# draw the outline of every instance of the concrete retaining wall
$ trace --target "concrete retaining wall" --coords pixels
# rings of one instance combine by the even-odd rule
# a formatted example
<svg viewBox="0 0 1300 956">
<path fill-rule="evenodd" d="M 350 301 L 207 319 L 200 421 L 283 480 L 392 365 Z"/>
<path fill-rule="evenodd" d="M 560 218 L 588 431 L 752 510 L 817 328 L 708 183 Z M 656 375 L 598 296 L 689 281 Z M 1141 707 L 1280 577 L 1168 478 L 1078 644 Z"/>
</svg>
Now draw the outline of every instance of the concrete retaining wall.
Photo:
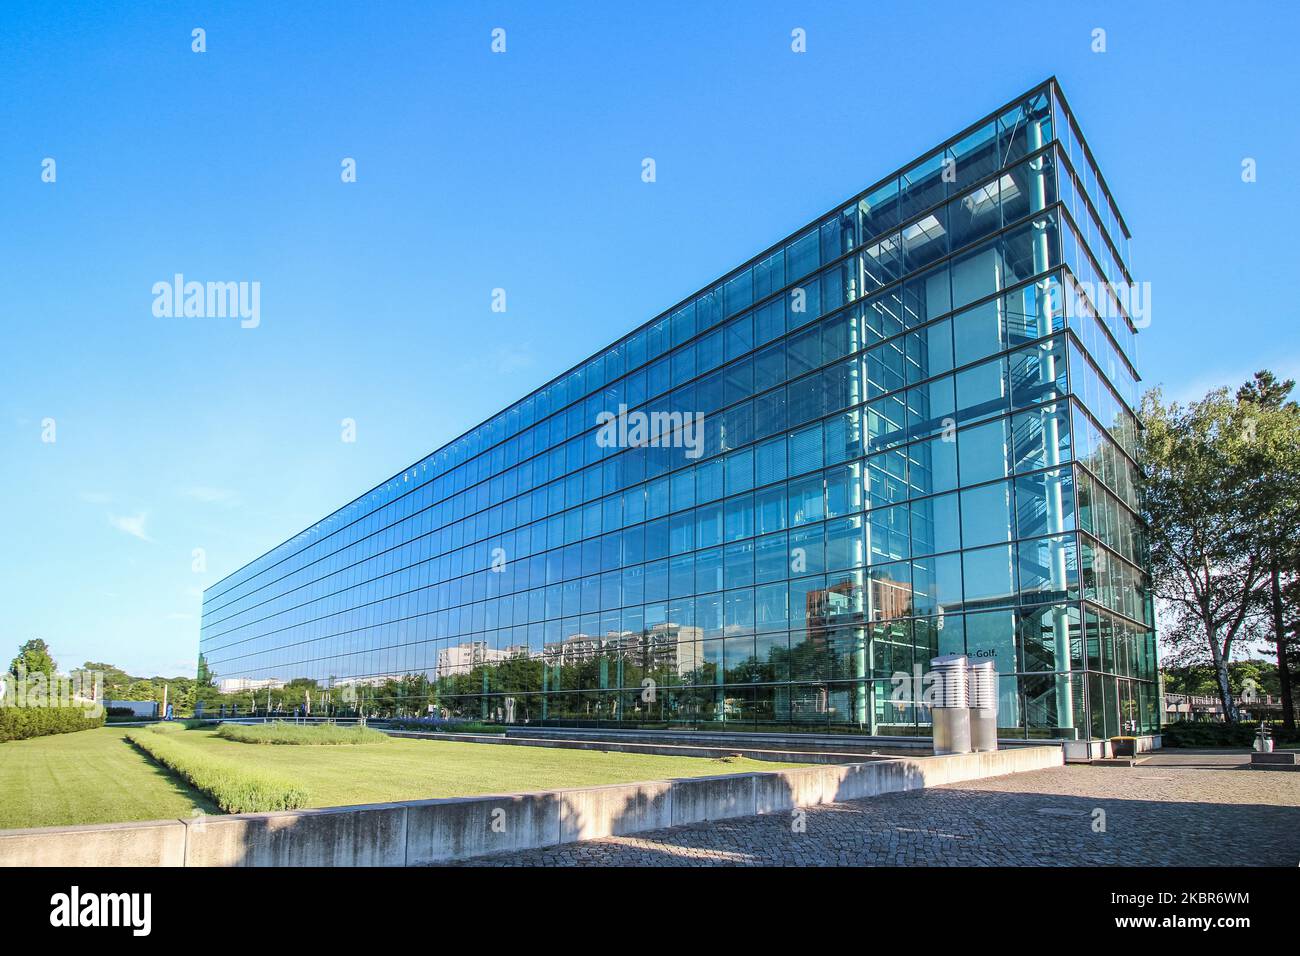
<svg viewBox="0 0 1300 956">
<path fill-rule="evenodd" d="M 576 789 L 431 800 L 289 812 L 200 817 L 188 820 L 0 832 L 0 865 L 41 866 L 273 866 L 428 865 L 499 852 L 516 851 L 707 821 L 767 813 L 1063 765 L 1063 752 L 1058 745 L 964 755 L 887 759 L 851 764 L 821 764 L 798 768 Z"/>
<path fill-rule="evenodd" d="M 622 835 L 667 827 L 673 824 L 671 813 L 673 796 L 680 781 L 648 781 L 638 783 L 559 791 L 559 843 L 575 842 L 615 835 Z"/>
<path fill-rule="evenodd" d="M 180 819 L 135 823 L 104 824 L 53 828 L 0 830 L 0 866 L 180 866 L 185 864 L 186 826 Z"/>
<path fill-rule="evenodd" d="M 310 810 L 197 817 L 186 821 L 184 866 L 398 866 L 405 865 L 408 811 L 405 804 L 381 804 Z"/>
<path fill-rule="evenodd" d="M 405 855 L 397 865 L 429 865 L 482 855 L 554 845 L 560 842 L 562 793 L 554 792 L 531 793 L 428 800 L 403 804 L 406 811 L 406 834 Z"/>
</svg>

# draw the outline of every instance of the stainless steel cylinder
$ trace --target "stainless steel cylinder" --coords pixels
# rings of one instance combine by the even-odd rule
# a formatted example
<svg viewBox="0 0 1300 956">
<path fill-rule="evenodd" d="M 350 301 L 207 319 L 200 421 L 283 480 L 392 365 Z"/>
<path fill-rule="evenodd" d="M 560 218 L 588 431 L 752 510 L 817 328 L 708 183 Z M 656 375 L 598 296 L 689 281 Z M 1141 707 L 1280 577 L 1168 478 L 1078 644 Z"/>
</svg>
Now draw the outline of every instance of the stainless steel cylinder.
<svg viewBox="0 0 1300 956">
<path fill-rule="evenodd" d="M 976 752 L 997 751 L 997 723 L 998 675 L 994 661 L 982 661 L 968 667 L 968 697 L 971 710 L 971 729 L 972 747 Z"/>
<path fill-rule="evenodd" d="M 939 755 L 971 753 L 972 748 L 970 710 L 964 707 L 935 707 L 932 712 L 933 724 L 934 754 Z"/>
<path fill-rule="evenodd" d="M 968 700 L 970 707 L 996 710 L 998 695 L 998 675 L 994 661 L 982 661 L 968 667 L 967 672 Z"/>
<path fill-rule="evenodd" d="M 952 654 L 931 659 L 931 670 L 934 682 L 934 707 L 963 708 L 968 706 L 968 677 L 967 658 L 963 655 Z"/>
<path fill-rule="evenodd" d="M 970 710 L 970 732 L 972 749 L 976 752 L 983 752 L 996 751 L 998 747 L 997 724 L 997 712 L 995 708 L 972 708 Z"/>
</svg>

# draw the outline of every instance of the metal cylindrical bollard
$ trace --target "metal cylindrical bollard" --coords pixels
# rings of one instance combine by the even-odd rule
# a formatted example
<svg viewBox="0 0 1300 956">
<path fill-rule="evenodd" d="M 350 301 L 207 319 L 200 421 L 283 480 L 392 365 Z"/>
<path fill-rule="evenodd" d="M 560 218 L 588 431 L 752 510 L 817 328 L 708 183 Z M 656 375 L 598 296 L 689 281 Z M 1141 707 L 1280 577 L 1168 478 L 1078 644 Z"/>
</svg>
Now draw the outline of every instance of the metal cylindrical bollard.
<svg viewBox="0 0 1300 956">
<path fill-rule="evenodd" d="M 968 698 L 970 710 L 971 735 L 972 747 L 976 752 L 997 751 L 997 723 L 998 675 L 993 661 L 983 661 L 968 667 Z"/>
<path fill-rule="evenodd" d="M 931 668 L 935 678 L 937 697 L 933 710 L 934 753 L 939 754 L 961 754 L 971 752 L 971 734 L 970 711 L 968 707 L 968 687 L 967 658 L 963 655 L 945 655 L 931 660 Z"/>
</svg>

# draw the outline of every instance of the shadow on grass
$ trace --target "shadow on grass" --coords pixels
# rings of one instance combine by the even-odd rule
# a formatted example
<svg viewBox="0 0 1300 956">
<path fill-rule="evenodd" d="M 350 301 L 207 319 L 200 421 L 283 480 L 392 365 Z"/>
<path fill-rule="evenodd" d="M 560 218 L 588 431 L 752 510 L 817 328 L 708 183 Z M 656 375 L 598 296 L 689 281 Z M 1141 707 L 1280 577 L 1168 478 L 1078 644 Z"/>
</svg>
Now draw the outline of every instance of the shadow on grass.
<svg viewBox="0 0 1300 956">
<path fill-rule="evenodd" d="M 223 811 L 209 797 L 186 781 L 182 776 L 157 762 L 150 753 L 123 735 L 122 743 L 143 759 L 148 766 L 150 773 L 164 782 L 174 794 L 192 803 L 192 814 L 223 815 Z"/>
</svg>

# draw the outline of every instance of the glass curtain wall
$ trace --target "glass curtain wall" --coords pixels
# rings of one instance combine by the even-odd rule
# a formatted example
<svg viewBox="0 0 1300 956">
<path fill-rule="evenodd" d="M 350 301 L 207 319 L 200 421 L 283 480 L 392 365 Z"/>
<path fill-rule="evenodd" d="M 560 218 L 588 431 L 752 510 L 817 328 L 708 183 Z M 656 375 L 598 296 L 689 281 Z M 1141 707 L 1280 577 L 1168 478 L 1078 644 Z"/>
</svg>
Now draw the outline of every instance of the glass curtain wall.
<svg viewBox="0 0 1300 956">
<path fill-rule="evenodd" d="M 1049 81 L 388 482 L 210 588 L 204 596 L 200 667 L 214 680 L 209 707 L 284 709 L 308 697 L 318 712 L 451 717 L 489 722 L 929 734 L 926 675 L 931 657 L 952 651 L 995 662 L 1001 678 L 1000 722 L 1004 736 L 1082 737 L 1156 728 L 1154 641 L 1138 495 L 1132 322 L 1100 281 L 1127 281 L 1127 233 L 1055 83 Z"/>
</svg>

